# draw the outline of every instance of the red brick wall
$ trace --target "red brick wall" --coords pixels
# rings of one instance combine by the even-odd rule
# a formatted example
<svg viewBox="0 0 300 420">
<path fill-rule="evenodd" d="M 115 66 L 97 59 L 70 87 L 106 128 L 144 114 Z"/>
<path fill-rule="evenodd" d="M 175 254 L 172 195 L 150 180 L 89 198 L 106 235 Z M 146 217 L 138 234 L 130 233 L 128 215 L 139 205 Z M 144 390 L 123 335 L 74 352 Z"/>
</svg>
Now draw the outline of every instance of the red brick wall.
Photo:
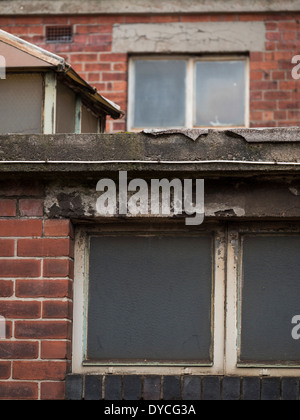
<svg viewBox="0 0 300 420">
<path fill-rule="evenodd" d="M 145 23 L 222 21 L 264 21 L 266 26 L 265 51 L 252 51 L 250 55 L 251 64 L 250 73 L 250 119 L 252 127 L 271 126 L 297 126 L 300 113 L 300 95 L 298 91 L 299 82 L 292 79 L 291 73 L 293 66 L 290 61 L 294 55 L 300 54 L 300 14 L 249 14 L 239 15 L 233 14 L 167 16 L 163 15 L 131 16 L 86 16 L 46 17 L 0 17 L 0 28 L 65 57 L 81 75 L 104 95 L 116 102 L 126 111 L 127 105 L 127 87 L 128 71 L 127 66 L 128 58 L 126 54 L 111 54 L 112 34 L 113 23 Z M 70 44 L 44 44 L 45 25 L 70 25 L 74 25 L 74 42 Z M 126 130 L 126 125 L 124 121 L 109 121 L 107 128 L 110 132 Z"/>
<path fill-rule="evenodd" d="M 65 394 L 65 376 L 70 370 L 71 355 L 73 266 L 73 231 L 69 220 L 47 220 L 43 213 L 43 187 L 38 183 L 31 182 L 27 184 L 11 182 L 6 184 L 1 181 L 0 186 L 0 315 L 6 318 L 6 339 L 0 339 L 0 399 L 63 399 Z"/>
</svg>

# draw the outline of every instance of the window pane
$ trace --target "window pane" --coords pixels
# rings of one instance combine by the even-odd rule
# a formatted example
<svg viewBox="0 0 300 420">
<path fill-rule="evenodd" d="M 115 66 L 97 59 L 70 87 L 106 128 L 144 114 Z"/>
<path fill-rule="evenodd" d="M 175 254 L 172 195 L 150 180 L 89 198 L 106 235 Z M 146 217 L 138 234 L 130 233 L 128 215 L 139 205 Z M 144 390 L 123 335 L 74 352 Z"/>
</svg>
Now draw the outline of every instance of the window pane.
<svg viewBox="0 0 300 420">
<path fill-rule="evenodd" d="M 292 322 L 293 317 L 300 314 L 300 261 L 299 257 L 300 249 L 300 236 L 273 236 L 245 236 L 243 243 L 242 297 L 241 349 L 240 361 L 247 363 L 263 364 L 300 362 L 299 342 L 292 337 L 292 331 L 295 326 Z"/>
<path fill-rule="evenodd" d="M 183 60 L 137 60 L 134 65 L 135 69 L 134 110 L 134 117 L 133 126 L 136 128 L 146 128 L 185 127 L 185 113 L 186 71 L 187 63 Z"/>
<path fill-rule="evenodd" d="M 86 134 L 93 133 L 97 133 L 98 131 L 98 120 L 84 105 L 82 108 L 82 114 L 81 133 L 83 134 L 88 133 Z"/>
<path fill-rule="evenodd" d="M 238 126 L 245 125 L 245 65 L 245 61 L 202 61 L 196 63 L 196 87 L 195 104 L 194 125 L 199 126 L 219 126 L 236 125 Z"/>
<path fill-rule="evenodd" d="M 7 74 L 7 78 L 4 80 L 0 80 L 0 95 L 1 99 L 0 104 L 0 133 L 3 134 L 9 133 L 30 134 L 38 134 L 42 132 L 42 123 L 43 79 L 41 74 L 33 74 L 28 73 L 24 74 Z"/>
<path fill-rule="evenodd" d="M 90 263 L 87 360 L 140 362 L 155 361 L 170 362 L 182 361 L 210 363 L 211 359 L 212 244 L 212 237 L 143 237 L 124 236 L 120 237 L 92 237 L 90 244 Z"/>
<path fill-rule="evenodd" d="M 70 88 L 64 84 L 58 81 L 57 88 L 57 95 L 56 126 L 56 134 L 69 133 L 75 133 L 75 118 L 76 100 L 76 96 L 74 92 Z"/>
</svg>

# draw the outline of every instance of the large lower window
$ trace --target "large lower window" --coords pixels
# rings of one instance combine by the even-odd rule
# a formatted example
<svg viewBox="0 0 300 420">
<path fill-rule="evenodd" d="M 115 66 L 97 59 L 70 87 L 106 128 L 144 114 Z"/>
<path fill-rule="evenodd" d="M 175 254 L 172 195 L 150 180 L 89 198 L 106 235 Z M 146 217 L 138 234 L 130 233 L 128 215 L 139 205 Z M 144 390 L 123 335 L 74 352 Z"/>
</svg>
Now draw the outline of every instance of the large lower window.
<svg viewBox="0 0 300 420">
<path fill-rule="evenodd" d="M 74 309 L 73 368 L 75 372 L 89 371 L 108 372 L 142 370 L 160 373 L 172 370 L 199 369 L 203 372 L 218 374 L 222 373 L 224 357 L 224 312 L 214 310 L 224 306 L 225 290 L 224 278 L 225 262 L 223 233 L 214 226 L 187 229 L 183 223 L 159 223 L 154 221 L 149 224 L 105 224 L 98 227 L 84 226 L 77 229 L 76 239 Z"/>
<path fill-rule="evenodd" d="M 191 229 L 176 222 L 137 224 L 133 221 L 130 225 L 105 224 L 97 229 L 92 226 L 80 227 L 77 232 L 75 262 L 75 279 L 73 361 L 74 372 L 126 373 L 183 374 L 181 373 L 251 376 L 299 376 L 300 368 L 300 276 L 300 223 L 281 224 L 273 223 L 213 224 L 207 223 Z"/>
<path fill-rule="evenodd" d="M 131 59 L 129 87 L 129 113 L 128 120 L 129 130 L 143 128 L 184 128 L 209 127 L 248 126 L 248 107 L 247 103 L 248 93 L 247 59 L 242 57 L 208 58 L 180 57 L 167 58 L 161 57 L 146 57 Z"/>
</svg>

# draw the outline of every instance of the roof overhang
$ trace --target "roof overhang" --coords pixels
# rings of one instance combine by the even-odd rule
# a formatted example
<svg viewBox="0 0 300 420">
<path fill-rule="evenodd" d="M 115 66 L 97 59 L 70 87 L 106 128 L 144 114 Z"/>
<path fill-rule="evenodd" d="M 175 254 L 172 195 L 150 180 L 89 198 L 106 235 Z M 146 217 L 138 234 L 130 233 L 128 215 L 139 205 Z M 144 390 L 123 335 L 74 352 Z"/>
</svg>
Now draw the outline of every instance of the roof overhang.
<svg viewBox="0 0 300 420">
<path fill-rule="evenodd" d="M 4 44 L 7 52 L 9 46 L 12 47 L 11 54 L 17 50 L 22 56 L 27 55 L 30 57 L 26 60 L 32 59 L 33 60 L 39 60 L 40 63 L 44 63 L 44 65 L 52 66 L 61 71 L 65 70 L 66 64 L 64 59 L 37 46 L 28 42 L 9 33 L 2 30 L 0 30 L 0 42 Z M 9 67 L 9 62 L 8 60 L 7 64 Z M 9 60 L 12 59 L 9 56 Z"/>
<path fill-rule="evenodd" d="M 100 95 L 97 90 L 87 83 L 63 58 L 4 31 L 0 29 L 0 54 L 6 59 L 6 69 L 42 69 L 51 69 L 61 75 L 62 79 L 74 90 L 82 94 L 86 102 L 90 104 L 91 108 L 96 112 L 103 112 L 115 119 L 117 119 L 124 115 L 119 106 Z"/>
</svg>

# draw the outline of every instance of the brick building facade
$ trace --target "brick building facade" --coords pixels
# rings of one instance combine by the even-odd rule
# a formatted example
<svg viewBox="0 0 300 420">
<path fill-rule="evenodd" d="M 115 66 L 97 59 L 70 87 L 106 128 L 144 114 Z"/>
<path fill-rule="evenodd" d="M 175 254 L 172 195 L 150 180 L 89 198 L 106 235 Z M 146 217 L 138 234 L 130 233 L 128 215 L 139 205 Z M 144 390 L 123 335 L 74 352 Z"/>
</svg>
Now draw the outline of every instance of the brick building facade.
<svg viewBox="0 0 300 420">
<path fill-rule="evenodd" d="M 0 339 L 0 399 L 146 399 L 299 399 L 299 341 L 291 340 L 292 318 L 297 312 L 298 275 L 299 215 L 299 129 L 281 128 L 298 125 L 299 105 L 298 81 L 292 78 L 292 58 L 300 52 L 300 6 L 298 1 L 261 1 L 243 5 L 234 1 L 153 1 L 149 2 L 115 1 L 30 2 L 26 1 L 0 1 L 0 25 L 2 29 L 64 57 L 80 75 L 107 97 L 128 111 L 126 120 L 108 122 L 107 130 L 113 134 L 77 135 L 0 135 L 0 316 L 5 318 L 5 339 Z M 207 338 L 211 345 L 205 360 L 176 363 L 143 361 L 126 363 L 88 359 L 87 341 L 94 339 L 93 331 L 87 332 L 87 309 L 90 304 L 86 294 L 89 278 L 87 270 L 91 237 L 117 236 L 124 237 L 138 236 L 142 231 L 142 237 L 155 236 L 165 238 L 175 232 L 179 238 L 208 235 L 214 242 L 210 255 L 214 272 L 211 276 L 211 316 Z M 128 98 L 131 60 L 148 54 L 196 57 L 238 57 L 245 61 L 249 82 L 245 98 L 250 103 L 245 124 L 253 128 L 222 131 L 199 130 L 193 139 L 185 132 L 158 134 L 157 138 L 147 134 L 115 133 L 128 130 L 130 117 Z M 197 229 L 187 229 L 182 218 L 136 218 L 117 217 L 107 220 L 96 213 L 96 185 L 100 178 L 116 179 L 121 170 L 150 183 L 152 178 L 205 178 L 205 224 Z M 285 336 L 277 342 L 276 336 L 260 335 L 267 340 L 261 355 L 250 356 L 253 346 L 239 348 L 240 338 L 251 339 L 252 307 L 263 307 L 247 289 L 245 295 L 252 303 L 244 316 L 250 319 L 249 325 L 240 325 L 242 291 L 240 267 L 255 258 L 255 267 L 265 267 L 262 254 L 275 279 L 282 268 L 295 289 L 264 286 L 271 293 L 261 296 L 272 310 L 272 300 L 288 299 L 284 307 L 261 317 L 255 324 L 277 332 L 273 322 L 281 323 L 288 308 Z M 66 27 L 72 26 L 72 37 L 56 43 L 46 42 L 47 27 Z M 271 263 L 265 245 L 259 240 L 267 236 L 284 248 Z M 286 347 L 285 359 L 273 354 L 274 341 Z M 119 301 L 112 304 L 121 320 Z M 277 127 L 273 130 L 256 130 L 252 127 Z M 162 37 L 166 30 L 170 39 L 167 45 Z M 248 271 L 247 275 L 254 282 L 257 274 Z M 290 265 L 282 260 L 288 254 Z"/>
<path fill-rule="evenodd" d="M 29 7 L 27 2 L 6 1 L 1 3 L 0 16 L 0 25 L 2 29 L 62 56 L 90 83 L 106 96 L 120 105 L 122 109 L 127 110 L 128 100 L 128 69 L 129 57 L 143 53 L 162 54 L 185 54 L 190 51 L 189 45 L 193 40 L 183 36 L 179 46 L 174 51 L 170 48 L 149 47 L 145 48 L 132 45 L 136 40 L 128 43 L 128 51 L 119 48 L 116 29 L 120 26 L 144 24 L 147 31 L 157 30 L 158 24 L 162 29 L 161 39 L 163 43 L 163 30 L 170 25 L 180 25 L 179 29 L 183 34 L 187 25 L 193 24 L 200 28 L 203 23 L 209 24 L 218 47 L 211 49 L 209 43 L 199 43 L 196 38 L 192 50 L 193 55 L 241 53 L 249 58 L 249 117 L 248 122 L 250 127 L 272 127 L 297 126 L 299 117 L 299 82 L 292 78 L 292 57 L 298 55 L 300 50 L 300 12 L 296 1 L 282 2 L 281 6 L 276 2 L 261 2 L 261 5 L 235 5 L 232 1 L 214 2 L 214 8 L 200 2 L 193 2 L 189 5 L 171 1 L 172 6 L 156 7 L 145 2 L 139 7 L 134 2 L 118 1 L 116 7 L 103 2 L 96 6 L 94 1 L 80 7 L 72 1 L 68 6 L 59 2 L 43 10 L 37 1 Z M 46 43 L 46 32 L 48 26 L 65 27 L 71 26 L 73 35 L 72 42 Z M 241 41 L 237 40 L 224 50 L 224 40 L 217 28 L 226 23 L 226 32 L 234 31 L 234 26 L 240 22 L 239 34 Z M 123 121 L 109 122 L 108 132 L 118 132 L 127 130 L 125 118 Z M 256 26 L 248 27 L 249 23 L 259 23 L 258 39 L 249 46 L 242 40 L 257 31 Z"/>
<path fill-rule="evenodd" d="M 0 327 L 4 317 L 6 330 L 0 341 L 0 399 L 7 399 L 167 399 L 299 399 L 299 357 L 296 325 L 291 324 L 298 312 L 299 234 L 299 129 L 282 128 L 267 130 L 210 131 L 202 134 L 194 141 L 184 133 L 154 136 L 146 134 L 44 135 L 2 135 L 0 170 Z M 192 321 L 187 324 L 197 327 L 199 321 L 212 324 L 204 333 L 206 342 L 211 340 L 211 350 L 201 350 L 208 360 L 169 361 L 165 352 L 163 361 L 130 360 L 123 362 L 102 360 L 101 355 L 90 356 L 90 345 L 96 334 L 96 353 L 103 348 L 97 340 L 106 340 L 106 346 L 118 339 L 118 335 L 126 327 L 126 335 L 132 335 L 130 322 L 120 327 L 121 321 L 140 308 L 131 297 L 136 293 L 145 306 L 149 305 L 147 287 L 152 284 L 143 281 L 144 276 L 127 274 L 140 284 L 136 287 L 122 285 L 123 272 L 138 265 L 148 275 L 149 267 L 144 254 L 136 259 L 148 237 L 158 238 L 166 249 L 172 248 L 174 233 L 177 241 L 184 244 L 174 261 L 173 252 L 161 253 L 163 259 L 159 264 L 180 264 L 172 274 L 180 279 L 184 268 L 184 278 L 189 279 L 191 265 L 196 271 L 201 267 L 207 267 L 200 277 L 210 288 L 204 287 L 206 307 L 213 286 L 211 317 L 192 312 Z M 97 182 L 101 179 L 117 179 L 120 170 L 127 171 L 130 178 L 141 178 L 150 183 L 152 178 L 205 179 L 205 223 L 200 226 L 185 226 L 184 217 L 134 217 L 118 216 L 108 219 L 96 212 Z M 142 314 L 144 321 L 135 327 L 148 335 L 143 323 L 154 320 L 156 329 L 172 321 L 176 317 L 176 331 L 182 315 L 187 316 L 201 294 L 187 283 L 178 299 L 171 277 L 166 277 L 169 287 L 158 286 L 166 304 L 158 317 Z M 250 263 L 250 271 L 242 271 L 248 288 L 253 282 L 255 294 L 245 288 L 245 302 L 250 301 L 250 309 L 242 315 L 250 317 L 250 322 L 237 329 L 241 314 L 238 293 L 241 287 L 241 265 Z M 107 317 L 100 337 L 97 329 L 104 318 L 91 314 L 87 320 L 87 308 L 98 311 L 106 317 L 112 312 L 117 315 L 117 323 L 113 329 Z M 89 261 L 93 244 L 91 240 L 106 241 L 104 261 L 101 253 Z M 185 332 L 180 329 L 175 342 L 184 340 L 183 357 L 194 351 L 194 342 L 180 337 Z M 103 267 L 109 271 L 100 277 L 103 290 L 89 280 L 94 270 Z M 253 316 L 258 319 L 264 335 L 258 341 L 251 326 L 259 327 Z M 241 331 L 243 340 L 249 337 L 251 343 L 241 350 L 238 344 Z M 139 234 L 143 238 L 138 249 L 130 250 Z M 123 352 L 123 345 L 113 344 L 108 351 Z M 104 281 L 112 270 L 118 284 Z M 96 286 L 93 293 L 94 304 L 87 295 L 87 289 Z M 205 241 L 191 248 L 187 239 Z M 181 305 L 188 292 L 192 302 Z M 117 253 L 109 251 L 110 237 Z M 101 296 L 107 296 L 101 306 L 97 303 Z M 147 244 L 147 253 L 156 249 Z M 210 239 L 215 245 L 211 248 L 206 244 Z M 167 317 L 175 297 L 175 307 Z M 214 262 L 210 275 L 210 257 Z M 89 322 L 96 324 L 87 330 Z M 125 303 L 130 296 L 128 309 Z M 169 329 L 163 333 L 168 338 Z M 291 338 L 295 329 L 296 339 Z"/>
</svg>

